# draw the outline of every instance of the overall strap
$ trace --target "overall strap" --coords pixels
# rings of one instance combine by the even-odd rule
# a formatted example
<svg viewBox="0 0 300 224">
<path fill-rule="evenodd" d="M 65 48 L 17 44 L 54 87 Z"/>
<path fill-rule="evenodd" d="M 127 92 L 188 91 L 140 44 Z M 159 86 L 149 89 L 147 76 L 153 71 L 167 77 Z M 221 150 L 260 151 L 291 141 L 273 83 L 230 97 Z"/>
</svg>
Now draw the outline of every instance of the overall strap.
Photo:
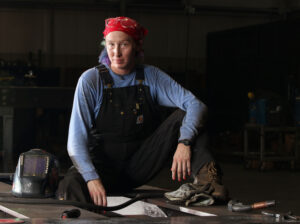
<svg viewBox="0 0 300 224">
<path fill-rule="evenodd" d="M 144 67 L 143 65 L 139 65 L 138 67 L 137 65 L 136 72 L 136 80 L 137 80 L 139 85 L 142 85 L 142 83 L 144 80 Z"/>
<path fill-rule="evenodd" d="M 114 83 L 112 78 L 109 73 L 108 69 L 102 64 L 99 65 L 95 67 L 98 69 L 99 74 L 103 80 L 104 87 L 105 85 L 107 88 L 111 88 L 112 87 Z"/>
<path fill-rule="evenodd" d="M 144 77 L 144 67 L 143 65 L 139 65 L 138 67 L 137 65 L 136 72 L 136 79 L 138 82 L 138 93 L 137 97 L 138 97 L 137 101 L 137 105 L 135 106 L 139 107 L 142 105 L 145 99 L 145 94 L 143 85 Z M 143 109 L 141 108 L 140 108 L 141 110 Z"/>
</svg>

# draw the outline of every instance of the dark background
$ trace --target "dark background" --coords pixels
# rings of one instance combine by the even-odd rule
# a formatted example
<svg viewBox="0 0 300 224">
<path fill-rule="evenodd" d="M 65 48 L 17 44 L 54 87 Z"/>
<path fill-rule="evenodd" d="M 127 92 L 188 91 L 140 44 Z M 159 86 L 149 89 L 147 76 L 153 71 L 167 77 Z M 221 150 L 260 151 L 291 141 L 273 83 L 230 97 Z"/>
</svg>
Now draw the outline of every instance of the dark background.
<svg viewBox="0 0 300 224">
<path fill-rule="evenodd" d="M 105 18 L 125 15 L 134 18 L 150 31 L 144 42 L 145 56 L 145 63 L 154 65 L 162 69 L 201 99 L 209 108 L 208 130 L 212 138 L 212 148 L 215 153 L 225 154 L 230 158 L 236 152 L 243 153 L 243 135 L 244 125 L 248 122 L 249 102 L 246 94 L 252 90 L 258 98 L 266 98 L 275 105 L 280 105 L 282 109 L 280 116 L 273 125 L 295 126 L 296 95 L 299 88 L 300 4 L 297 0 L 284 0 L 272 1 L 262 0 L 232 1 L 178 0 L 159 1 L 117 0 L 67 0 L 63 1 L 47 0 L 40 1 L 14 0 L 6 1 L 0 0 L 0 86 L 5 87 L 14 86 L 75 88 L 79 76 L 87 69 L 96 65 L 100 51 Z M 69 100 L 64 108 L 44 108 L 40 106 L 28 109 L 12 105 L 15 109 L 14 131 L 13 136 L 14 141 L 13 150 L 17 158 L 19 153 L 36 147 L 40 147 L 55 153 L 63 162 L 67 158 L 66 147 L 69 118 L 71 111 L 72 99 Z M 33 72 L 34 78 L 24 77 L 29 71 Z M 54 95 L 48 99 L 55 101 L 58 97 Z M 2 107 L 6 101 L 1 95 Z"/>
</svg>

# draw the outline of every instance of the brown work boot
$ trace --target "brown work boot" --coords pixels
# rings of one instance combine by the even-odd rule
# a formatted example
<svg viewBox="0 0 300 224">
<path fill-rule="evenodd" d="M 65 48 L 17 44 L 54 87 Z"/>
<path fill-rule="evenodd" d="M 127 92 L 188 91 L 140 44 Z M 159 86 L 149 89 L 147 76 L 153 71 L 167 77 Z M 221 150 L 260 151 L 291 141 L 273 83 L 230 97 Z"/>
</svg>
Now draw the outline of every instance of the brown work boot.
<svg viewBox="0 0 300 224">
<path fill-rule="evenodd" d="M 193 184 L 200 185 L 205 185 L 209 183 L 210 183 L 212 188 L 213 188 L 212 193 L 211 195 L 216 199 L 221 201 L 225 201 L 225 203 L 228 199 L 228 192 L 224 185 L 222 183 L 222 173 L 221 173 L 219 168 L 217 167 L 215 162 L 209 162 L 202 167 L 198 173 L 194 178 L 194 180 Z"/>
</svg>

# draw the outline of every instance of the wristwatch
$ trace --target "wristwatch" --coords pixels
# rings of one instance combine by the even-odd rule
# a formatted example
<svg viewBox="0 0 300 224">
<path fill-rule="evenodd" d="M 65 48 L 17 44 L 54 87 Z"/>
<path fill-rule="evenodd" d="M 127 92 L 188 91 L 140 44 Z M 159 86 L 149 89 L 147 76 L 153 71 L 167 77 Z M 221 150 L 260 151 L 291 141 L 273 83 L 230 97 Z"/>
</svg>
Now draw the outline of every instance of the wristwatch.
<svg viewBox="0 0 300 224">
<path fill-rule="evenodd" d="M 191 141 L 187 139 L 182 139 L 184 140 L 179 140 L 178 143 L 182 143 L 187 146 L 191 146 Z"/>
</svg>

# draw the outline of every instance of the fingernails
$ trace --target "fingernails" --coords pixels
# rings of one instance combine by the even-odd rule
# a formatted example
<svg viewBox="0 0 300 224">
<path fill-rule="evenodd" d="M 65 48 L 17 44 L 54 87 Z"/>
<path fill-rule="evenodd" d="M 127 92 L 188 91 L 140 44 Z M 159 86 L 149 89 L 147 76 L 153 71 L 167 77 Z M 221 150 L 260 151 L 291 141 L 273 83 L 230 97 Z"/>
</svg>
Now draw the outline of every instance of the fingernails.
<svg viewBox="0 0 300 224">
<path fill-rule="evenodd" d="M 179 182 L 181 182 L 181 179 L 178 179 Z"/>
<path fill-rule="evenodd" d="M 183 177 L 183 180 L 186 180 L 186 177 Z"/>
</svg>

